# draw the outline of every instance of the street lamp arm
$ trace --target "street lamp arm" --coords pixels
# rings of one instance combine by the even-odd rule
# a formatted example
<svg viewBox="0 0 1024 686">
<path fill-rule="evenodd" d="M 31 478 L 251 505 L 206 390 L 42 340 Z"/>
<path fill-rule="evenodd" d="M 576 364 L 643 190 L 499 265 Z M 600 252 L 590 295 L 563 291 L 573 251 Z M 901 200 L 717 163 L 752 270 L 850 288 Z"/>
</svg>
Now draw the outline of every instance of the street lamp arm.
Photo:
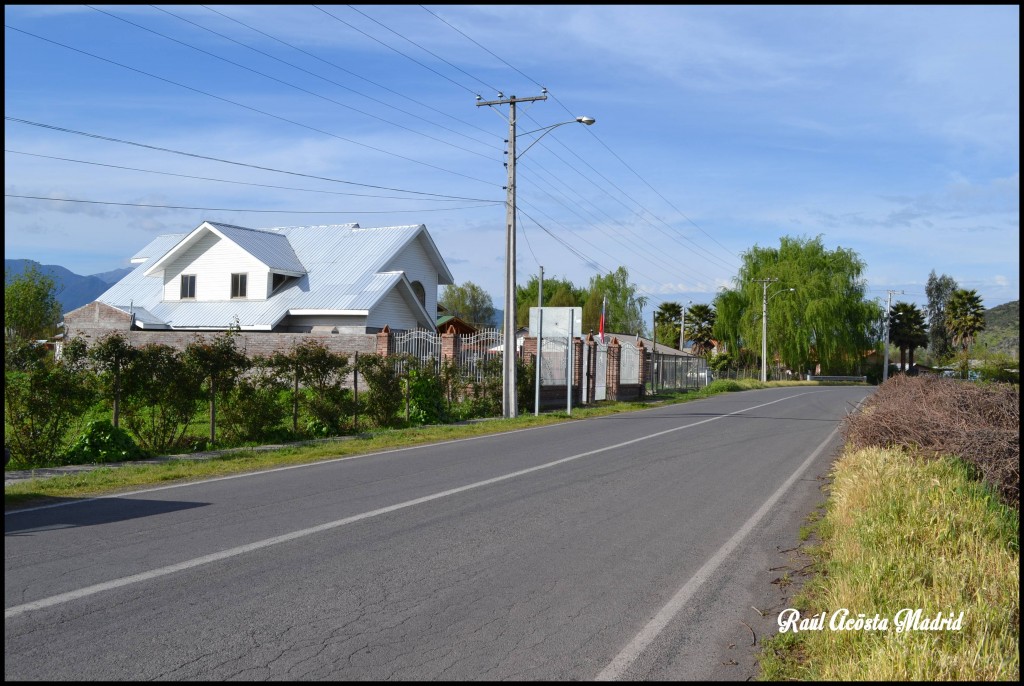
<svg viewBox="0 0 1024 686">
<path fill-rule="evenodd" d="M 535 144 L 554 129 L 567 124 L 578 123 L 582 123 L 588 126 L 594 124 L 596 120 L 590 117 L 584 116 L 580 116 L 573 120 L 559 123 L 530 131 L 517 134 L 517 137 L 532 134 L 542 130 L 544 132 L 529 144 L 529 145 L 516 155 L 516 160 L 520 157 Z"/>
</svg>

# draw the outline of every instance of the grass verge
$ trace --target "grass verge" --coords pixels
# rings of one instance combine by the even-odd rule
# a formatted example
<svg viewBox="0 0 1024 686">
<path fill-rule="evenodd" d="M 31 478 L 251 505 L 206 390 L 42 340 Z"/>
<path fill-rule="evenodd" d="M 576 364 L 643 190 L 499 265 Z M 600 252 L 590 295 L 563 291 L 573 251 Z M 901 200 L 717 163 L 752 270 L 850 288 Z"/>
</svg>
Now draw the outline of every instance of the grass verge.
<svg viewBox="0 0 1024 686">
<path fill-rule="evenodd" d="M 824 628 L 782 632 L 762 643 L 760 680 L 830 681 L 835 680 L 892 681 L 954 680 L 965 681 L 1019 680 L 1019 512 L 1000 503 L 989 487 L 982 484 L 971 466 L 955 458 L 924 460 L 902 451 L 869 448 L 847 453 L 834 465 L 832 495 L 817 529 L 822 542 L 812 552 L 818 572 L 792 601 L 804 619 L 825 615 Z M 896 629 L 895 618 L 904 609 L 921 609 L 923 618 L 964 614 L 960 630 Z M 859 615 L 888 619 L 886 630 L 836 630 L 830 625 L 845 609 L 853 620 Z"/>
</svg>

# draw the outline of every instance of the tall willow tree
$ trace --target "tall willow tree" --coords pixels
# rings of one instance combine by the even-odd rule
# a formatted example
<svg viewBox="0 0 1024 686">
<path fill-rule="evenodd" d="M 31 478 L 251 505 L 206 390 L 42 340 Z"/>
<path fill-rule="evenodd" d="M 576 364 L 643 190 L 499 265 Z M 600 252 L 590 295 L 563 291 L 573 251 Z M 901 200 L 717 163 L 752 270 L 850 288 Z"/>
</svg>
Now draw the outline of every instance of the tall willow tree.
<svg viewBox="0 0 1024 686">
<path fill-rule="evenodd" d="M 592 277 L 588 289 L 588 296 L 584 304 L 582 315 L 584 332 L 592 330 L 596 333 L 599 329 L 599 322 L 602 305 L 606 298 L 606 323 L 605 330 L 609 332 L 646 335 L 647 331 L 642 315 L 642 309 L 647 303 L 648 297 L 637 295 L 637 287 L 629 281 L 628 269 L 621 266 L 613 272 Z"/>
<path fill-rule="evenodd" d="M 824 373 L 841 373 L 855 370 L 862 354 L 874 346 L 870 330 L 883 315 L 879 302 L 865 300 L 864 263 L 854 251 L 838 248 L 832 251 L 826 249 L 819 234 L 815 239 L 782 237 L 778 248 L 754 247 L 742 255 L 743 263 L 734 281 L 734 288 L 724 290 L 714 299 L 717 318 L 714 329 L 716 337 L 727 344 L 731 352 L 738 353 L 742 347 L 760 353 L 762 338 L 762 279 L 775 279 L 768 286 L 768 330 L 767 347 L 769 358 L 779 355 L 784 365 L 798 371 L 810 370 L 819 362 Z M 794 287 L 796 292 L 781 292 Z"/>
</svg>

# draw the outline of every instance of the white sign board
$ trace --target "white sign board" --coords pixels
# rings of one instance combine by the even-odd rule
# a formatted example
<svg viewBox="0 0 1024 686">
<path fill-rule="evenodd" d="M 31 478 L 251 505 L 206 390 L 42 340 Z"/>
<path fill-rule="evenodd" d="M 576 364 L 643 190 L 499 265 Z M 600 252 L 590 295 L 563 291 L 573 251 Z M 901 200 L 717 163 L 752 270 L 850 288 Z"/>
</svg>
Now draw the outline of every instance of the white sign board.
<svg viewBox="0 0 1024 686">
<path fill-rule="evenodd" d="M 531 307 L 529 321 L 529 336 L 535 336 L 542 335 L 546 338 L 553 337 L 564 337 L 570 335 L 570 324 L 571 326 L 571 336 L 578 337 L 582 335 L 582 307 Z M 543 312 L 543 319 L 540 318 Z"/>
</svg>

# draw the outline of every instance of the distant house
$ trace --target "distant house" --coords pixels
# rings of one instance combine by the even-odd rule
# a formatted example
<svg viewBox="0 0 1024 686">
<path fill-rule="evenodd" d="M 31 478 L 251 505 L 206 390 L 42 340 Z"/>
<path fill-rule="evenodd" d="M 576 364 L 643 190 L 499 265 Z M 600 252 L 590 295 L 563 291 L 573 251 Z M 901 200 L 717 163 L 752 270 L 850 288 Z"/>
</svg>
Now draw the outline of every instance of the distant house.
<svg viewBox="0 0 1024 686">
<path fill-rule="evenodd" d="M 437 333 L 448 333 L 449 329 L 454 329 L 454 333 L 462 335 L 470 335 L 476 333 L 478 329 L 456 316 L 446 314 L 444 315 L 439 315 L 436 321 Z"/>
<path fill-rule="evenodd" d="M 387 326 L 392 331 L 423 329 L 436 331 L 437 293 L 439 285 L 454 284 L 452 275 L 424 225 L 366 228 L 354 224 L 254 229 L 206 221 L 188 233 L 160 235 L 131 258 L 137 267 L 93 302 L 65 314 L 65 337 L 84 333 L 88 338 L 109 330 L 213 332 L 236 328 L 244 332 L 343 334 L 373 334 Z"/>
</svg>

